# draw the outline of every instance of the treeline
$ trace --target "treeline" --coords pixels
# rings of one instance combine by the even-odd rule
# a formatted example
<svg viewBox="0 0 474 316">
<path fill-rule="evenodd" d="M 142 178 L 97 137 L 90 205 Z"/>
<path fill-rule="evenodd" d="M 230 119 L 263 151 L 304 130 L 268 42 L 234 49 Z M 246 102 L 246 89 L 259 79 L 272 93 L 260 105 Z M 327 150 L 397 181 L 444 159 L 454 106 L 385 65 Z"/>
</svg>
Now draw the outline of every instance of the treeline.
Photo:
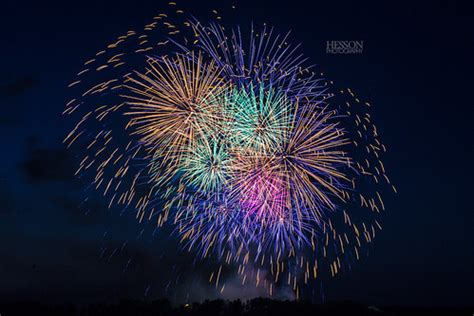
<svg viewBox="0 0 474 316">
<path fill-rule="evenodd" d="M 432 308 L 410 307 L 382 307 L 367 306 L 350 302 L 335 302 L 323 304 L 312 304 L 308 302 L 294 301 L 283 301 L 260 298 L 256 298 L 245 302 L 238 300 L 234 301 L 216 300 L 207 300 L 203 302 L 174 306 L 166 299 L 153 301 L 123 300 L 115 304 L 93 304 L 85 306 L 65 305 L 51 305 L 29 302 L 23 302 L 0 304 L 0 316 L 41 316 L 45 315 L 50 316 L 70 315 L 75 316 L 106 316 L 110 315 L 117 316 L 127 315 L 140 316 L 176 316 L 180 315 L 197 316 L 244 316 L 269 316 L 279 315 L 292 316 L 309 315 L 313 316 L 342 315 L 356 316 L 361 315 L 441 315 L 473 315 L 474 308 Z"/>
</svg>

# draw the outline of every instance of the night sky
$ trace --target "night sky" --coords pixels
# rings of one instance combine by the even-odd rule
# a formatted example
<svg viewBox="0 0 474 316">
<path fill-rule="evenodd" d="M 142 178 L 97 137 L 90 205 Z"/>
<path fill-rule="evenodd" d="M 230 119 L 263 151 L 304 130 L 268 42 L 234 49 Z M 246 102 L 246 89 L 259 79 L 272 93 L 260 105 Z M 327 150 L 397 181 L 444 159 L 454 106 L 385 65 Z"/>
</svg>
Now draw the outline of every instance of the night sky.
<svg viewBox="0 0 474 316">
<path fill-rule="evenodd" d="M 472 11 L 455 1 L 418 3 L 394 1 L 352 4 L 335 1 L 236 1 L 239 14 L 238 25 L 247 26 L 252 22 L 266 22 L 283 32 L 291 29 L 294 42 L 303 42 L 302 50 L 328 77 L 336 79 L 340 85 L 350 87 L 373 104 L 372 115 L 388 150 L 384 163 L 400 193 L 387 199 L 382 231 L 366 255 L 353 269 L 322 285 L 316 296 L 331 300 L 348 299 L 369 304 L 466 305 L 474 303 L 474 277 L 472 183 L 473 142 L 472 77 L 473 54 Z M 83 302 L 112 300 L 123 297 L 152 299 L 165 296 L 178 301 L 199 300 L 217 295 L 193 267 L 191 257 L 176 250 L 176 242 L 165 234 L 153 236 L 153 225 L 138 225 L 132 218 L 109 211 L 99 199 L 82 204 L 85 197 L 84 184 L 73 176 L 76 162 L 74 152 L 66 151 L 61 142 L 72 123 L 60 114 L 70 97 L 67 87 L 84 61 L 113 39 L 130 29 L 137 29 L 162 10 L 168 1 L 15 1 L 5 0 L 1 6 L 0 148 L 0 300 L 14 301 L 27 299 L 54 302 Z M 325 52 L 327 40 L 364 40 L 364 52 L 357 55 L 329 55 Z M 220 7 L 215 2 L 202 0 L 185 6 L 198 13 Z M 228 298 L 249 297 L 261 294 L 249 288 L 248 293 L 232 292 Z"/>
</svg>

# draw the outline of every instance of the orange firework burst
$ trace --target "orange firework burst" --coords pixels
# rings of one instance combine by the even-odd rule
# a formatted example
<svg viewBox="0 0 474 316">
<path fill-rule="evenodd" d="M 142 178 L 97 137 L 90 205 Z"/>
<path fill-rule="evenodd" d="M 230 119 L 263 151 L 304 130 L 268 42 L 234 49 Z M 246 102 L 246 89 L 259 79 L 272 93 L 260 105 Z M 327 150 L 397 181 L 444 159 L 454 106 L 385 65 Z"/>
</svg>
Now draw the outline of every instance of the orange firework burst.
<svg viewBox="0 0 474 316">
<path fill-rule="evenodd" d="M 167 158 L 174 159 L 184 150 L 193 144 L 197 138 L 201 138 L 217 128 L 220 122 L 218 98 L 220 94 L 224 92 L 224 79 L 220 76 L 220 70 L 216 67 L 214 62 L 207 63 L 203 62 L 202 56 L 192 53 L 188 55 L 176 55 L 174 59 L 164 58 L 160 60 L 149 58 L 148 63 L 149 69 L 143 74 L 136 71 L 135 76 L 130 76 L 126 87 L 132 93 L 125 96 L 131 109 L 125 114 L 132 116 L 129 126 L 136 130 L 132 133 L 139 135 L 141 140 L 149 150 L 154 152 L 159 151 Z"/>
</svg>

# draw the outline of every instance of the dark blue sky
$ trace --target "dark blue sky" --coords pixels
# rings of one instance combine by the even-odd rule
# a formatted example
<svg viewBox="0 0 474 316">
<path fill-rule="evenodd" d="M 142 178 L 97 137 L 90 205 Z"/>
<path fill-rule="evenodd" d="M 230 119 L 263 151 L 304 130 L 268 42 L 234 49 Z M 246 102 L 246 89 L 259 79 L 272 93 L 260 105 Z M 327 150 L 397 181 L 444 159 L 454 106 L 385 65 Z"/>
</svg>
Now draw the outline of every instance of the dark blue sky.
<svg viewBox="0 0 474 316">
<path fill-rule="evenodd" d="M 380 1 L 353 4 L 336 1 L 235 1 L 240 13 L 237 23 L 245 27 L 254 21 L 277 25 L 280 32 L 292 29 L 294 42 L 303 42 L 303 51 L 328 77 L 337 78 L 340 85 L 352 88 L 374 104 L 373 117 L 389 150 L 386 165 L 400 193 L 386 202 L 384 230 L 366 256 L 350 273 L 340 276 L 324 287 L 326 299 L 347 299 L 378 304 L 464 305 L 474 303 L 474 279 L 472 182 L 473 142 L 472 78 L 473 54 L 472 11 L 455 1 L 410 3 Z M 51 301 L 82 301 L 112 299 L 119 297 L 153 297 L 181 291 L 196 299 L 215 294 L 205 287 L 206 280 L 176 279 L 192 270 L 175 271 L 175 267 L 189 259 L 173 250 L 175 242 L 164 237 L 151 238 L 152 227 L 137 226 L 132 220 L 104 210 L 100 202 L 80 203 L 84 198 L 83 184 L 73 178 L 74 157 L 60 143 L 71 123 L 60 115 L 69 96 L 66 87 L 85 60 L 112 39 L 130 29 L 136 29 L 152 18 L 169 1 L 14 1 L 6 0 L 1 5 L 0 137 L 2 154 L 0 158 L 0 300 L 39 299 Z M 364 40 L 364 52 L 360 55 L 329 55 L 325 53 L 326 40 Z M 219 7 L 211 0 L 187 5 L 197 13 Z"/>
</svg>

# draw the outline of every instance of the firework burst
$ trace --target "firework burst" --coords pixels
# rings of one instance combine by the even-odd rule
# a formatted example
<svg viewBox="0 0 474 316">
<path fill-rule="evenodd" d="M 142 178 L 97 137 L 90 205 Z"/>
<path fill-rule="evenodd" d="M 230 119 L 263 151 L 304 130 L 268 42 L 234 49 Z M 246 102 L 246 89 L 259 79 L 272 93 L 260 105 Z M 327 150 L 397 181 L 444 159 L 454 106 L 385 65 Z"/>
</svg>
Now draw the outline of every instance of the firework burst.
<svg viewBox="0 0 474 316">
<path fill-rule="evenodd" d="M 158 226 L 171 225 L 186 249 L 203 258 L 216 255 L 223 263 L 237 265 L 244 284 L 251 276 L 260 286 L 260 267 L 252 277 L 246 268 L 251 262 L 270 272 L 273 279 L 264 282 L 271 295 L 274 286 L 289 285 L 299 294 L 298 282 L 316 278 L 323 260 L 333 276 L 344 267 L 340 261 L 358 259 L 363 242 L 370 243 L 381 228 L 377 217 L 384 206 L 379 189 L 382 185 L 391 185 L 380 157 L 385 150 L 368 111 L 370 104 L 361 102 L 351 90 L 341 90 L 336 94 L 330 83 L 314 72 L 297 46 L 289 44 L 289 34 L 281 36 L 266 25 L 259 31 L 252 27 L 247 38 L 238 28 L 228 31 L 219 23 L 202 24 L 196 19 L 187 19 L 178 9 L 182 30 L 163 13 L 145 26 L 143 35 L 130 31 L 85 63 L 86 67 L 70 87 L 84 87 L 78 96 L 68 103 L 65 114 L 83 113 L 65 140 L 68 146 L 78 145 L 84 155 L 76 174 L 85 178 L 92 175 L 92 187 L 109 197 L 109 206 L 133 211 L 139 220 L 156 220 Z M 152 35 L 160 22 L 168 32 L 152 46 Z M 137 48 L 132 51 L 121 44 L 134 42 Z"/>
</svg>

